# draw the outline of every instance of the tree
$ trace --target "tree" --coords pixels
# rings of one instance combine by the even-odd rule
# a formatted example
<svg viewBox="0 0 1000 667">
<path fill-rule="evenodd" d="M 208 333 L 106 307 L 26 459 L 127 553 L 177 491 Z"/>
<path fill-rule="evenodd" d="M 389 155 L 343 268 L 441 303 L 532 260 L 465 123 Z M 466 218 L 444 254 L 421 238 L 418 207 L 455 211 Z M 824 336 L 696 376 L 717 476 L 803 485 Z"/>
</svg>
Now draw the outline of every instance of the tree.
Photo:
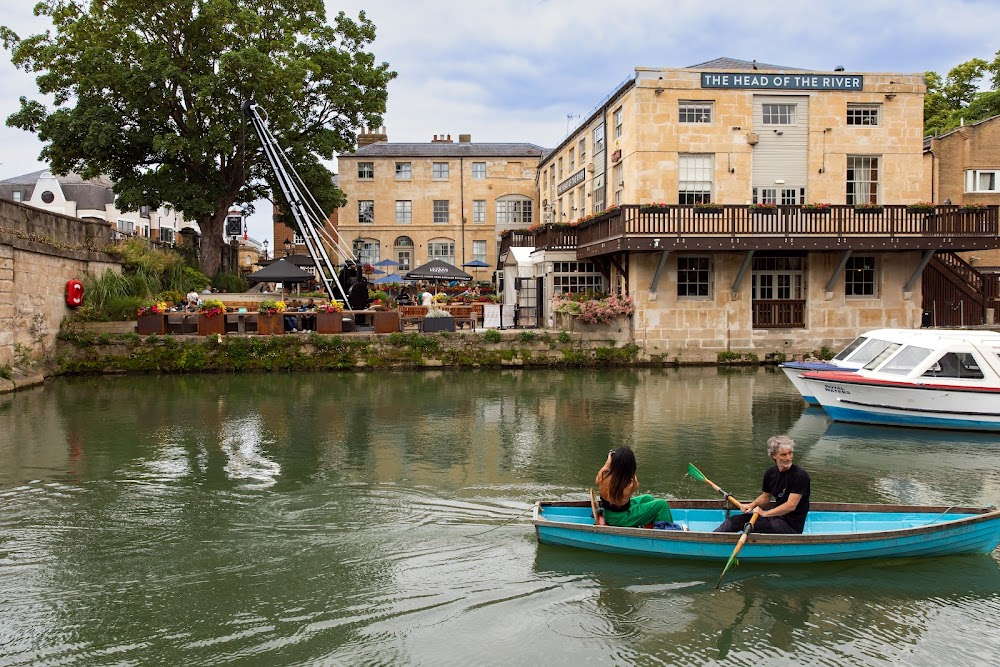
<svg viewBox="0 0 1000 667">
<path fill-rule="evenodd" d="M 346 202 L 321 160 L 353 149 L 358 128 L 379 126 L 386 108 L 387 84 L 397 75 L 365 49 L 375 36 L 375 27 L 361 11 L 356 22 L 340 12 L 332 25 L 327 24 L 323 0 L 42 0 L 35 8 L 36 15 L 50 17 L 55 31 L 21 38 L 7 27 L 0 27 L 0 34 L 15 66 L 34 73 L 40 93 L 53 95 L 54 109 L 22 96 L 20 109 L 6 120 L 8 125 L 36 133 L 45 144 L 40 157 L 57 173 L 77 172 L 87 179 L 104 173 L 114 180 L 118 206 L 125 211 L 167 203 L 199 223 L 202 231 L 202 268 L 211 276 L 220 269 L 224 219 L 230 205 L 268 198 L 285 207 L 254 132 L 241 113 L 241 103 L 251 95 L 267 114 L 269 126 L 326 211 Z"/>
<path fill-rule="evenodd" d="M 975 58 L 951 68 L 944 82 L 936 72 L 925 72 L 926 91 L 924 102 L 924 136 L 937 134 L 951 130 L 963 123 L 975 122 L 1000 114 L 1000 50 L 991 62 Z M 981 90 L 983 77 L 990 76 L 991 90 Z"/>
</svg>

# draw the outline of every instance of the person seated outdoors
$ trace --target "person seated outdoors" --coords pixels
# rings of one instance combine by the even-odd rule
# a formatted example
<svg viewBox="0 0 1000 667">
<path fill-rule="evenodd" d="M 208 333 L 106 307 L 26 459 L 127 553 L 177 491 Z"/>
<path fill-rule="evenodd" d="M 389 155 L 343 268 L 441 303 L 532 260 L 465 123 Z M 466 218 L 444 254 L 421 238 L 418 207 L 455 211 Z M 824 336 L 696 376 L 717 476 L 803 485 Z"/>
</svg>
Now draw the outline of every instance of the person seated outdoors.
<svg viewBox="0 0 1000 667">
<path fill-rule="evenodd" d="M 310 331 L 316 329 L 315 322 L 316 318 L 315 314 L 300 317 L 301 327 L 302 331 Z M 309 298 L 308 301 L 299 308 L 300 312 L 315 313 L 317 307 L 313 298 Z"/>
<path fill-rule="evenodd" d="M 189 307 L 193 306 L 191 305 L 197 306 L 198 302 L 200 298 L 196 291 L 192 288 L 187 294 L 186 297 Z"/>
<path fill-rule="evenodd" d="M 608 525 L 623 527 L 636 527 L 658 522 L 672 523 L 672 516 L 667 500 L 653 498 L 652 494 L 632 495 L 640 488 L 636 475 L 636 459 L 630 447 L 624 446 L 608 453 L 607 461 L 597 474 L 595 482 L 599 490 L 604 519 Z"/>
<path fill-rule="evenodd" d="M 398 301 L 399 305 L 408 306 L 411 304 L 411 299 L 409 293 L 404 290 L 400 295 Z"/>
<path fill-rule="evenodd" d="M 755 513 L 759 516 L 752 530 L 763 533 L 802 534 L 809 509 L 810 479 L 806 471 L 793 463 L 794 441 L 786 435 L 778 435 L 767 440 L 768 454 L 775 464 L 765 472 L 762 487 L 762 493 L 754 500 L 741 506 L 743 513 L 728 518 L 714 532 L 741 532 Z"/>
<path fill-rule="evenodd" d="M 429 307 L 431 306 L 433 300 L 433 296 L 430 292 L 426 290 L 420 294 L 420 301 L 422 306 Z"/>
<path fill-rule="evenodd" d="M 297 316 L 286 314 L 283 317 L 284 332 L 298 333 L 298 320 Z M 299 305 L 296 300 L 290 301 L 286 310 L 290 312 L 299 311 Z"/>
</svg>

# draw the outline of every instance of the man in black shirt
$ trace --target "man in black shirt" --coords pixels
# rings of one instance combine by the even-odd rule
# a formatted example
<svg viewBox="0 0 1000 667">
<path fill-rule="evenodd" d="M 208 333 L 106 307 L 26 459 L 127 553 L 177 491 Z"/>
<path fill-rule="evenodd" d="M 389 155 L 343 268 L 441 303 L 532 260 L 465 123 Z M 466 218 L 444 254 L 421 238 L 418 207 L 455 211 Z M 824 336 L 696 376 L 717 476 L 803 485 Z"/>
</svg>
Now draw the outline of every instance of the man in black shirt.
<svg viewBox="0 0 1000 667">
<path fill-rule="evenodd" d="M 753 530 L 762 533 L 785 533 L 802 534 L 809 507 L 810 479 L 807 473 L 792 462 L 795 443 L 789 436 L 781 435 L 768 439 L 768 454 L 777 464 L 765 471 L 761 495 L 750 503 L 741 504 L 744 514 L 729 517 L 714 532 L 741 532 L 754 513 L 760 514 Z"/>
</svg>

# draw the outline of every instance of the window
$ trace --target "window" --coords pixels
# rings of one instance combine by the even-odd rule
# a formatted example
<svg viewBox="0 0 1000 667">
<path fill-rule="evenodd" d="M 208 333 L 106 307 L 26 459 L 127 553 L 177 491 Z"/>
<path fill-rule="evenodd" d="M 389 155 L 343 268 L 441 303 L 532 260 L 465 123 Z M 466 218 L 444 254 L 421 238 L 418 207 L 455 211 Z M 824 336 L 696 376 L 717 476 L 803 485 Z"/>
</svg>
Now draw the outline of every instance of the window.
<svg viewBox="0 0 1000 667">
<path fill-rule="evenodd" d="M 1000 191 L 998 187 L 998 182 L 1000 182 L 1000 170 L 967 170 L 965 173 L 965 192 L 971 193 L 980 192 L 990 192 L 995 193 Z"/>
<path fill-rule="evenodd" d="M 847 103 L 847 125 L 852 126 L 878 126 L 880 123 L 881 104 L 871 104 Z"/>
<path fill-rule="evenodd" d="M 174 243 L 175 237 L 175 230 L 171 228 L 165 228 L 161 227 L 159 231 L 159 240 L 165 243 Z"/>
<path fill-rule="evenodd" d="M 362 264 L 371 264 L 373 265 L 380 261 L 380 245 L 378 241 L 364 240 L 364 243 L 359 254 L 359 259 Z M 315 269 L 315 267 L 307 267 Z"/>
<path fill-rule="evenodd" d="M 714 102 L 710 101 L 691 101 L 681 100 L 679 103 L 679 123 L 696 124 L 708 124 L 712 123 L 712 119 L 714 107 Z"/>
<path fill-rule="evenodd" d="M 604 125 L 602 124 L 593 129 L 593 136 L 594 154 L 598 153 L 604 150 L 604 143 L 605 139 L 604 130 Z"/>
<path fill-rule="evenodd" d="M 396 224 L 410 224 L 412 221 L 412 201 L 408 200 L 396 200 Z"/>
<path fill-rule="evenodd" d="M 449 163 L 445 162 L 434 162 L 432 165 L 432 178 L 439 179 L 447 179 L 449 176 Z"/>
<path fill-rule="evenodd" d="M 410 180 L 412 176 L 412 166 L 410 162 L 395 162 L 395 178 L 398 180 Z"/>
<path fill-rule="evenodd" d="M 296 232 L 293 236 L 293 245 L 305 245 L 304 237 L 300 233 Z"/>
<path fill-rule="evenodd" d="M 486 204 L 485 200 L 473 200 L 473 224 L 484 224 L 486 221 Z"/>
<path fill-rule="evenodd" d="M 532 200 L 524 198 L 522 199 L 501 199 L 496 202 L 496 223 L 499 225 L 511 225 L 532 224 Z"/>
<path fill-rule="evenodd" d="M 374 201 L 370 200 L 360 200 L 358 203 L 358 220 L 359 224 L 374 224 Z"/>
<path fill-rule="evenodd" d="M 486 178 L 486 162 L 474 162 L 472 165 L 472 178 L 477 180 L 481 180 Z"/>
<path fill-rule="evenodd" d="M 585 166 L 586 158 L 586 139 L 584 138 L 579 141 L 578 153 L 581 166 Z"/>
<path fill-rule="evenodd" d="M 395 240 L 394 245 L 396 260 L 399 264 L 396 271 L 403 274 L 411 269 L 411 263 L 414 244 L 411 238 L 407 236 L 400 236 Z"/>
<path fill-rule="evenodd" d="M 618 138 L 622 136 L 622 107 L 620 107 L 615 110 L 613 114 L 614 124 L 614 138 Z"/>
<path fill-rule="evenodd" d="M 568 155 L 568 165 L 569 173 L 572 174 L 575 169 L 575 149 L 570 147 Z"/>
<path fill-rule="evenodd" d="M 595 177 L 593 184 L 593 213 L 599 213 L 603 211 L 605 207 L 605 195 L 606 191 L 605 186 L 605 174 L 600 175 Z"/>
<path fill-rule="evenodd" d="M 853 256 L 848 259 L 845 269 L 845 295 L 849 297 L 877 297 L 876 286 L 876 260 L 874 256 Z"/>
<path fill-rule="evenodd" d="M 605 289 L 603 277 L 592 262 L 586 261 L 566 261 L 564 262 L 553 262 L 553 270 L 552 274 L 554 294 L 589 292 L 603 293 Z"/>
<path fill-rule="evenodd" d="M 13 201 L 16 202 L 22 202 L 23 198 L 23 192 L 19 190 L 16 190 L 12 192 Z"/>
<path fill-rule="evenodd" d="M 852 205 L 866 203 L 878 204 L 879 198 L 878 186 L 879 178 L 879 158 L 875 156 L 847 156 L 847 182 L 846 187 L 847 199 L 846 203 Z"/>
<path fill-rule="evenodd" d="M 561 157 L 559 158 L 558 159 L 558 177 L 560 180 L 562 179 L 564 174 L 563 163 L 563 158 Z"/>
<path fill-rule="evenodd" d="M 753 190 L 753 203 L 772 204 L 777 204 L 777 188 L 759 188 L 755 187 Z"/>
<path fill-rule="evenodd" d="M 358 162 L 358 180 L 372 180 L 374 177 L 374 162 Z"/>
<path fill-rule="evenodd" d="M 570 191 L 567 196 L 568 196 L 568 208 L 569 214 L 571 219 L 576 217 L 575 211 L 577 210 L 576 204 L 575 191 Z"/>
<path fill-rule="evenodd" d="M 677 297 L 708 297 L 710 293 L 710 261 L 708 257 L 678 257 L 677 292 Z"/>
<path fill-rule="evenodd" d="M 778 103 L 764 103 L 762 106 L 762 121 L 763 125 L 782 125 L 787 126 L 796 124 L 796 104 Z"/>
<path fill-rule="evenodd" d="M 714 155 L 692 154 L 683 155 L 679 155 L 679 167 L 678 200 L 680 205 L 692 205 L 698 203 L 712 203 L 713 164 L 714 160 Z"/>
<path fill-rule="evenodd" d="M 614 184 L 614 203 L 617 205 L 622 205 L 624 183 L 623 178 L 623 164 L 618 164 L 613 169 L 613 174 L 612 176 Z"/>
<path fill-rule="evenodd" d="M 804 257 L 755 257 L 753 261 L 752 298 L 756 300 L 801 300 L 803 296 Z"/>
<path fill-rule="evenodd" d="M 454 250 L 455 246 L 454 241 L 448 240 L 433 241 L 428 243 L 428 261 L 438 259 L 454 265 Z"/>
<path fill-rule="evenodd" d="M 43 203 L 50 204 L 54 201 L 55 197 L 53 192 L 46 190 L 41 195 L 41 199 Z"/>
<path fill-rule="evenodd" d="M 449 200 L 433 200 L 433 223 L 446 224 L 449 222 Z"/>
<path fill-rule="evenodd" d="M 131 235 L 134 231 L 134 222 L 129 220 L 121 219 L 117 219 L 117 231 L 123 234 L 127 234 Z"/>
<path fill-rule="evenodd" d="M 473 261 L 477 260 L 482 262 L 486 262 L 487 248 L 487 240 L 473 240 Z"/>
</svg>

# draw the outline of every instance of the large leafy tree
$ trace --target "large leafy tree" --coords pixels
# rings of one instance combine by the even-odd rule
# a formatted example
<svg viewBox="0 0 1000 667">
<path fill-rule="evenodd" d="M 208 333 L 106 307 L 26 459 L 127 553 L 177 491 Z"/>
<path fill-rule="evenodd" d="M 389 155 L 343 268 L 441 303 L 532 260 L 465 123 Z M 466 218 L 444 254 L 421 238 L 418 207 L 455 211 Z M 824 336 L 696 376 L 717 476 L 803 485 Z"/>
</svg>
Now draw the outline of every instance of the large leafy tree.
<svg viewBox="0 0 1000 667">
<path fill-rule="evenodd" d="M 21 97 L 21 108 L 7 119 L 8 125 L 35 132 L 45 144 L 40 157 L 57 173 L 77 172 L 86 178 L 106 174 L 114 180 L 118 206 L 125 210 L 168 203 L 200 224 L 202 235 L 202 267 L 210 276 L 220 269 L 225 214 L 232 203 L 246 204 L 265 197 L 284 204 L 251 126 L 241 112 L 241 102 L 252 96 L 267 114 L 270 128 L 325 211 L 345 203 L 321 160 L 352 149 L 358 128 L 379 126 L 386 107 L 387 84 L 396 74 L 366 50 L 375 35 L 375 26 L 361 13 L 356 21 L 339 12 L 332 25 L 327 23 L 323 0 L 43 0 L 35 6 L 36 15 L 50 17 L 54 31 L 22 38 L 4 26 L 0 34 L 15 66 L 36 74 L 40 93 L 53 96 L 53 107 Z"/>
<path fill-rule="evenodd" d="M 1000 50 L 991 62 L 976 57 L 952 68 L 944 80 L 935 72 L 925 72 L 926 93 L 924 100 L 924 136 L 937 134 L 951 130 L 963 123 L 975 122 L 1000 114 Z M 983 90 L 984 79 L 988 76 L 991 89 Z"/>
</svg>

